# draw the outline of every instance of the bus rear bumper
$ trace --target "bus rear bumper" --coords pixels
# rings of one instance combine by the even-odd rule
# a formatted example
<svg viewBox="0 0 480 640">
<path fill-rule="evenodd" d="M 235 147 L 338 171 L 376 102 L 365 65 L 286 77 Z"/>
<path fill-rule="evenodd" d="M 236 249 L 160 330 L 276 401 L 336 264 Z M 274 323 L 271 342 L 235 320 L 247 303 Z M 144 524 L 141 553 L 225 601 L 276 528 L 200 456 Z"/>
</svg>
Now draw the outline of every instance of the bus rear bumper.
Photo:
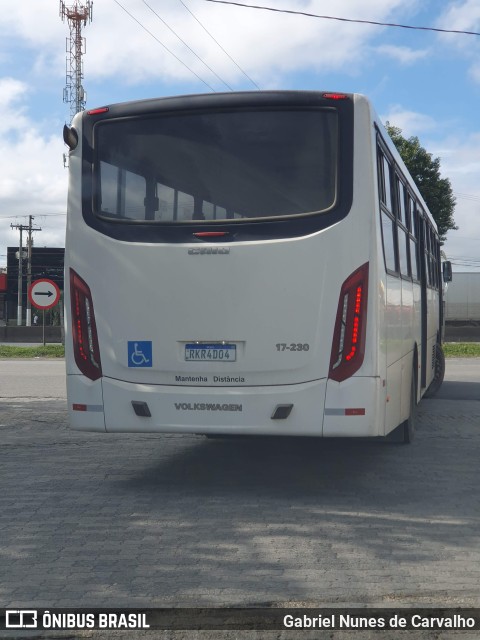
<svg viewBox="0 0 480 640">
<path fill-rule="evenodd" d="M 313 436 L 321 436 L 326 380 L 315 381 L 301 384 L 261 387 L 192 387 L 134 384 L 103 377 L 103 391 L 105 406 L 105 423 L 107 432 L 163 432 L 174 433 Z M 131 402 L 145 403 L 151 417 L 137 416 Z M 278 407 L 288 407 L 293 404 L 287 418 L 279 419 L 273 418 Z"/>
<path fill-rule="evenodd" d="M 67 377 L 70 424 L 74 430 L 135 433 L 140 432 L 251 435 L 349 437 L 372 437 L 385 435 L 379 431 L 385 406 L 379 378 L 355 377 L 341 383 L 323 379 L 306 383 L 263 387 L 236 387 L 172 386 L 137 384 L 106 378 L 93 382 L 80 375 Z M 144 410 L 137 413 L 133 403 Z"/>
</svg>

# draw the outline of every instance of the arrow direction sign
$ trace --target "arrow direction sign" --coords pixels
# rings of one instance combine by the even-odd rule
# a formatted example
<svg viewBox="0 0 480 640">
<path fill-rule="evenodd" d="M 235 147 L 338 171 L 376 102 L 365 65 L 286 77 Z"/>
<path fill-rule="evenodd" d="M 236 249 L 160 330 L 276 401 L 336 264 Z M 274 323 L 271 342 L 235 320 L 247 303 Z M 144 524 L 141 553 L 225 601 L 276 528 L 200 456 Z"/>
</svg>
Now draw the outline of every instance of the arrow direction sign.
<svg viewBox="0 0 480 640">
<path fill-rule="evenodd" d="M 55 306 L 58 302 L 60 298 L 60 290 L 56 283 L 48 279 L 40 279 L 35 281 L 30 285 L 28 293 L 29 299 L 33 306 L 39 309 L 47 310 Z"/>
</svg>

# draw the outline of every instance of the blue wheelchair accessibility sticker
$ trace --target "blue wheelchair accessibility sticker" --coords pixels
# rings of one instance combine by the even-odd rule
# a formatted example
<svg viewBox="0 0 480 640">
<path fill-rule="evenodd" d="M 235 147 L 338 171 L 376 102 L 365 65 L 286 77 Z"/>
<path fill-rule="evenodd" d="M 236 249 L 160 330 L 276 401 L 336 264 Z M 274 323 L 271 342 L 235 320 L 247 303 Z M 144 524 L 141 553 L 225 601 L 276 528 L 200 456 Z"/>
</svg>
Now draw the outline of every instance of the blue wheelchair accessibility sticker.
<svg viewBox="0 0 480 640">
<path fill-rule="evenodd" d="M 152 367 L 152 341 L 128 341 L 128 367 Z"/>
</svg>

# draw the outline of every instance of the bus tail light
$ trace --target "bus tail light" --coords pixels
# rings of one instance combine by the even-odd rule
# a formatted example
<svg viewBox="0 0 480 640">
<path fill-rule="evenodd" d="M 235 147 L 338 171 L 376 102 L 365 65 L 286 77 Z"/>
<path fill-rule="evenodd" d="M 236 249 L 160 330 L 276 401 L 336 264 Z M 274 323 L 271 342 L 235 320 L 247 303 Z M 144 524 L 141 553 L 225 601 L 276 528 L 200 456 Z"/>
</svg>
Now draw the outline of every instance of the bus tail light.
<svg viewBox="0 0 480 640">
<path fill-rule="evenodd" d="M 92 380 L 96 380 L 102 376 L 102 371 L 100 358 L 99 347 L 93 304 L 91 293 L 88 286 L 73 269 L 70 269 L 70 281 L 72 328 L 73 342 L 75 361 L 81 372 L 87 377 Z"/>
<path fill-rule="evenodd" d="M 327 99 L 336 100 L 343 100 L 348 98 L 348 94 L 339 93 L 335 93 L 329 92 L 331 93 L 325 93 L 323 94 L 323 98 Z"/>
<path fill-rule="evenodd" d="M 369 264 L 365 263 L 348 277 L 342 285 L 337 312 L 330 363 L 329 378 L 341 382 L 354 374 L 363 363 L 365 351 L 366 317 L 368 290 L 368 278 Z"/>
</svg>

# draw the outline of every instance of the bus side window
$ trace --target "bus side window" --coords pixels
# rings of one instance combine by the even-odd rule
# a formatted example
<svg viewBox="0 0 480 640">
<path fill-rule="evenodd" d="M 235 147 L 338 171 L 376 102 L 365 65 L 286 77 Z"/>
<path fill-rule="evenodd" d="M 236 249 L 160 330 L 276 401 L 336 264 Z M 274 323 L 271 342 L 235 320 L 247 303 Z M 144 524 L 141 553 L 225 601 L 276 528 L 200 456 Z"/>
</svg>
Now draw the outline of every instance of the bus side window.
<svg viewBox="0 0 480 640">
<path fill-rule="evenodd" d="M 403 276 L 409 276 L 408 261 L 408 254 L 409 244 L 408 237 L 406 233 L 402 227 L 399 227 L 398 230 L 399 258 L 400 271 Z"/>
<path fill-rule="evenodd" d="M 411 275 L 414 280 L 418 280 L 419 276 L 418 263 L 418 239 L 417 234 L 418 222 L 415 208 L 415 204 L 411 196 L 408 193 L 407 198 L 407 206 L 408 218 L 407 218 L 410 241 L 410 259 Z"/>
<path fill-rule="evenodd" d="M 118 215 L 117 208 L 117 181 L 119 169 L 113 165 L 103 161 L 100 162 L 100 184 L 101 186 L 99 196 L 99 209 L 103 212 L 110 215 Z"/>
<path fill-rule="evenodd" d="M 159 200 L 159 219 L 163 221 L 171 221 L 176 219 L 176 198 L 175 189 L 157 182 L 157 196 Z"/>
<path fill-rule="evenodd" d="M 398 203 L 399 201 L 398 216 L 400 221 L 406 229 L 408 227 L 407 220 L 407 213 L 405 201 L 405 187 L 402 181 L 397 177 L 398 193 Z"/>
<path fill-rule="evenodd" d="M 397 232 L 398 238 L 399 264 L 401 275 L 408 277 L 409 275 L 409 261 L 408 257 L 409 249 L 409 243 L 407 225 L 405 203 L 405 188 L 403 183 L 396 174 L 395 179 L 398 202 Z"/>
<path fill-rule="evenodd" d="M 394 215 L 392 189 L 392 168 L 390 163 L 380 147 L 377 147 L 378 159 L 378 181 L 381 216 L 382 238 L 386 269 L 390 272 L 394 273 L 398 273 L 397 262 L 397 257 L 396 240 L 397 230 Z"/>
<path fill-rule="evenodd" d="M 432 287 L 431 257 L 430 250 L 430 234 L 428 225 L 428 221 L 426 219 L 425 228 L 425 256 L 426 264 L 427 284 Z"/>
<path fill-rule="evenodd" d="M 146 191 L 146 181 L 144 177 L 129 171 L 125 171 L 125 179 L 123 197 L 124 214 L 127 219 L 142 220 L 146 219 L 145 205 Z"/>
<path fill-rule="evenodd" d="M 381 215 L 383 243 L 384 248 L 385 262 L 387 270 L 394 272 L 396 271 L 395 248 L 394 234 L 395 230 L 395 224 L 393 220 L 386 212 L 382 211 Z"/>
<path fill-rule="evenodd" d="M 193 196 L 183 192 L 178 191 L 178 220 L 192 220 L 195 207 L 194 200 Z"/>
<path fill-rule="evenodd" d="M 103 161 L 100 162 L 100 208 L 102 212 L 108 215 L 131 219 L 145 219 L 145 210 L 146 182 L 144 177 Z"/>
<path fill-rule="evenodd" d="M 392 199 L 391 171 L 391 166 L 389 162 L 386 157 L 382 153 L 381 157 L 382 161 L 382 179 L 381 198 L 383 203 L 388 210 L 388 211 L 393 212 Z"/>
<path fill-rule="evenodd" d="M 433 285 L 438 291 L 440 287 L 439 273 L 438 250 L 438 240 L 434 231 L 432 227 L 431 232 L 431 253 L 432 269 Z"/>
</svg>

